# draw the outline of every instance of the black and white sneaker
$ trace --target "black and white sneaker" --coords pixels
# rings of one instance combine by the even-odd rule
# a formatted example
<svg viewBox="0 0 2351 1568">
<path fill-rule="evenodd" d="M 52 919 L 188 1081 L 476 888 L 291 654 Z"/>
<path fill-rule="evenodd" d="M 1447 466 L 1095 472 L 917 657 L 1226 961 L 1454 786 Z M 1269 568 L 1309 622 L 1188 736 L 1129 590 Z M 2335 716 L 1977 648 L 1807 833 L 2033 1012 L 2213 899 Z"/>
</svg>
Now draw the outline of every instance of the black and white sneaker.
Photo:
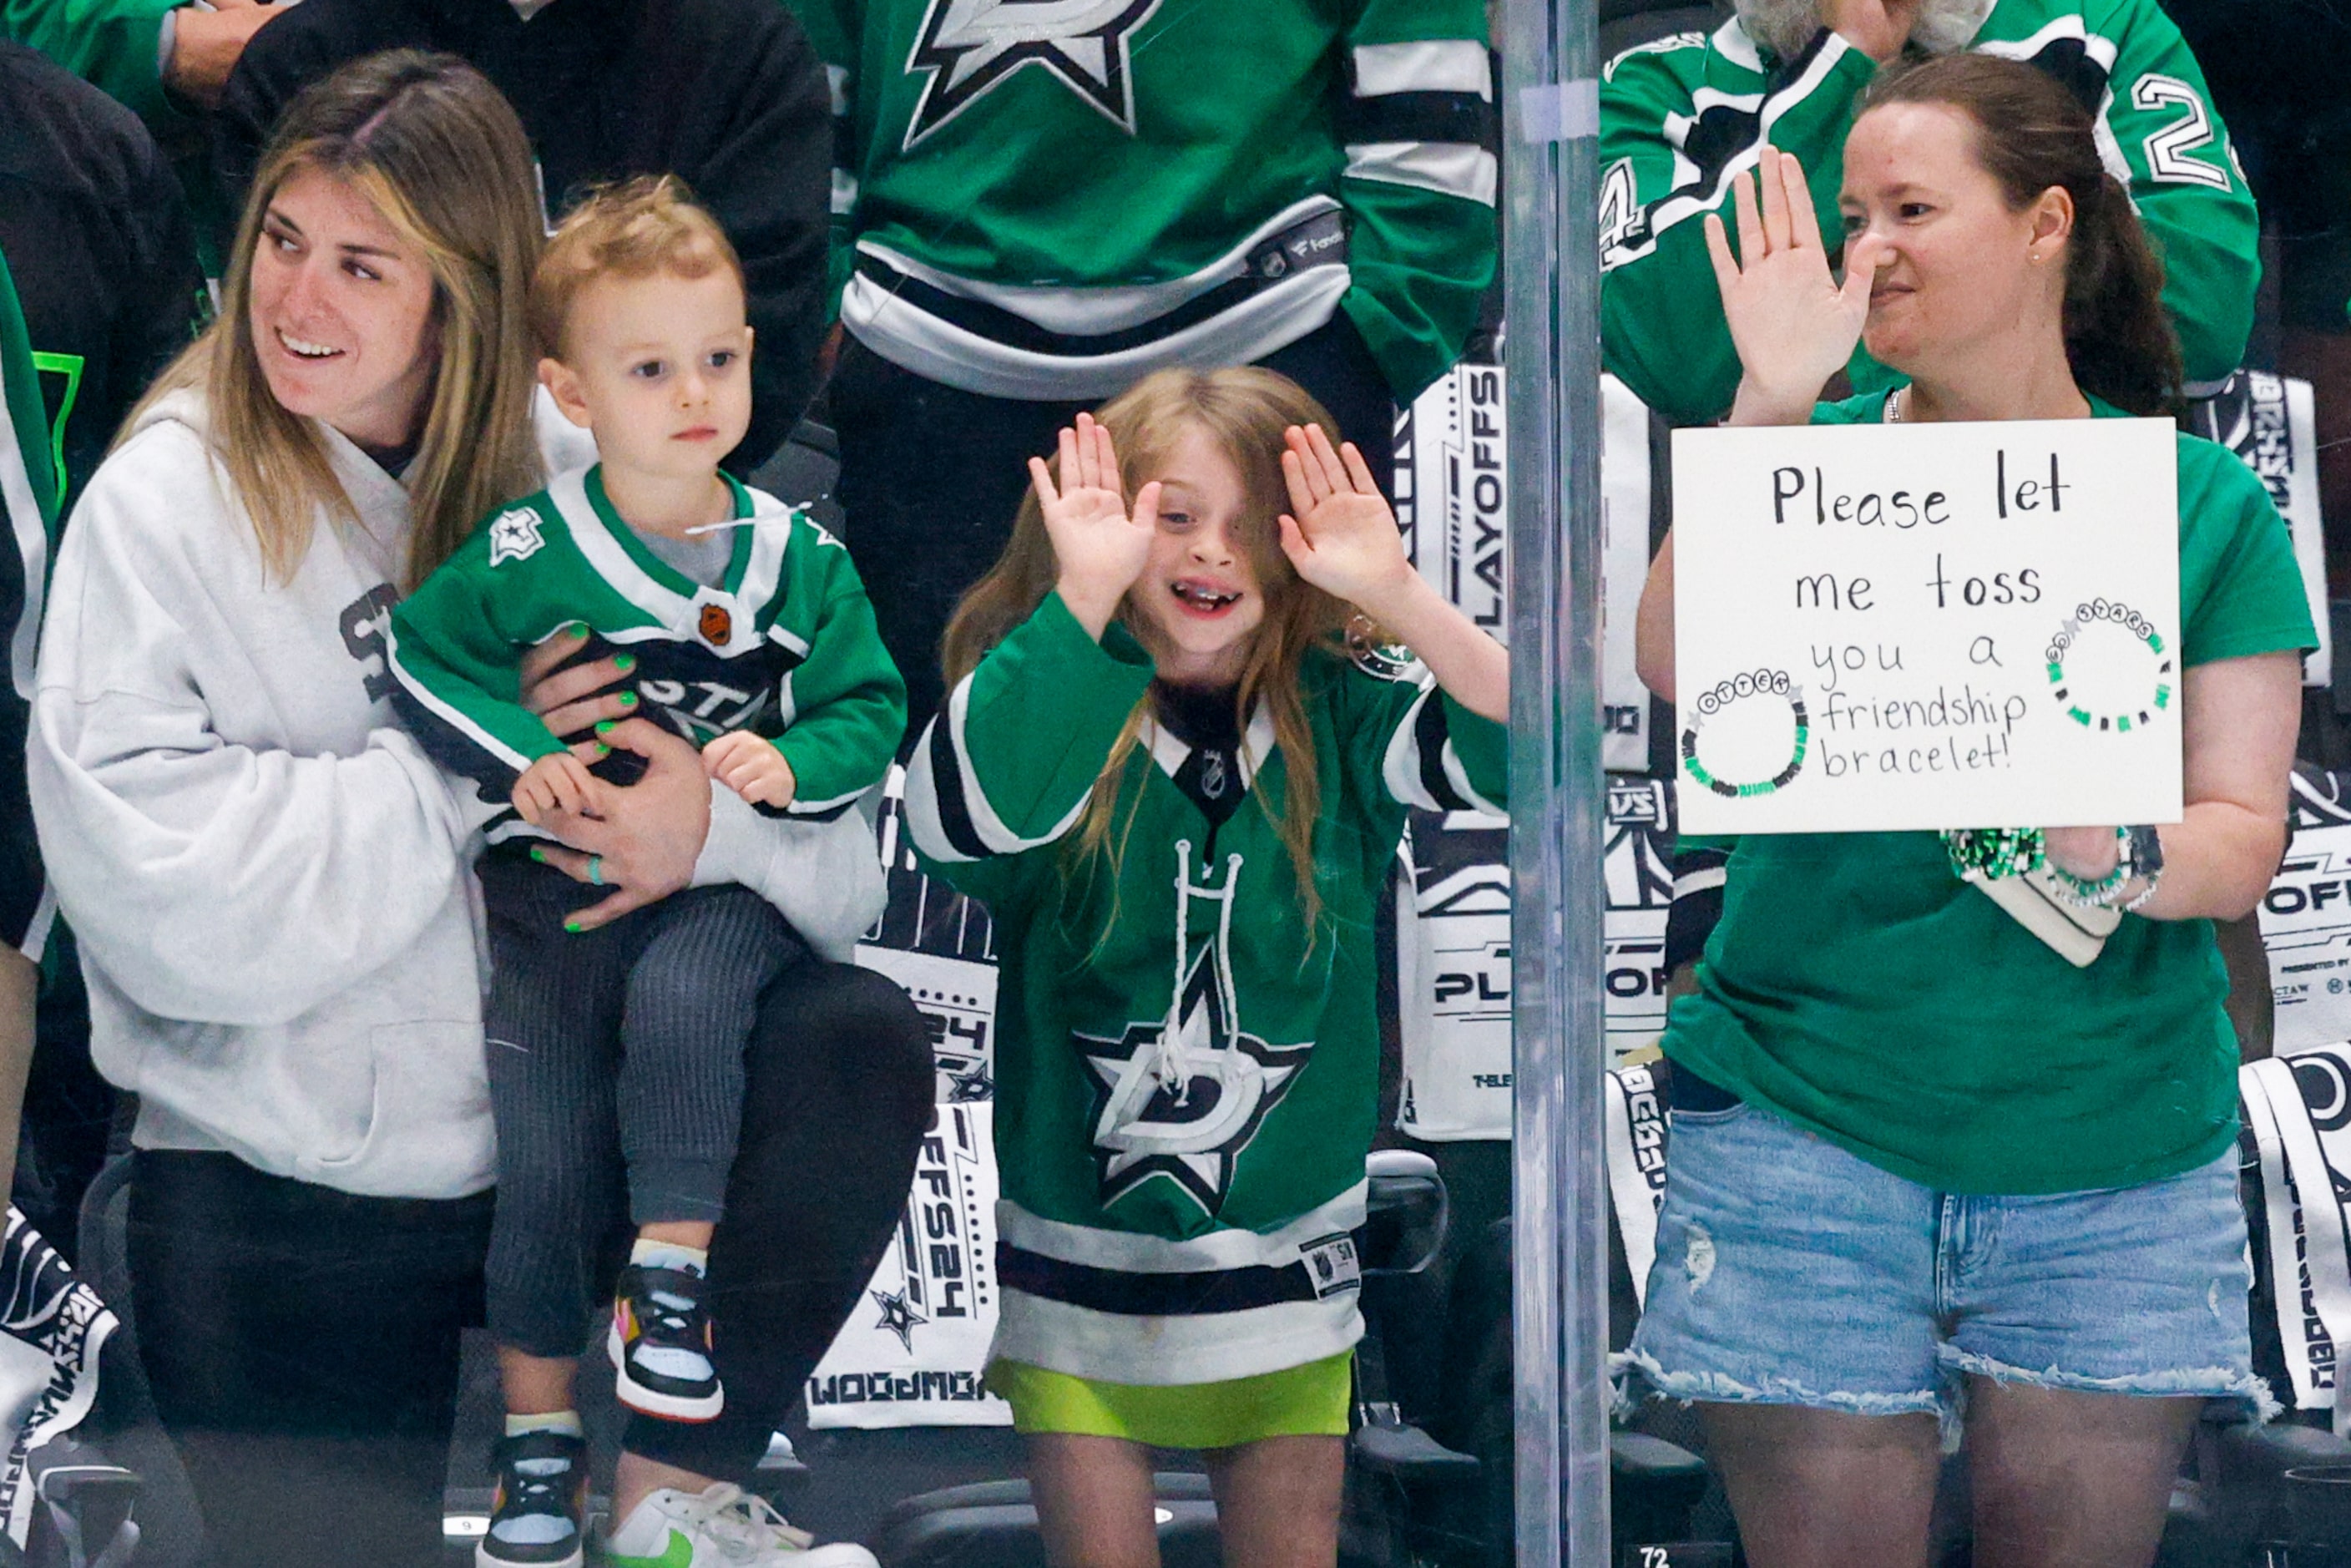
<svg viewBox="0 0 2351 1568">
<path fill-rule="evenodd" d="M 632 1410 L 660 1418 L 697 1423 L 715 1419 L 724 1408 L 724 1393 L 713 1363 L 711 1326 L 702 1301 L 705 1280 L 690 1271 L 631 1264 L 619 1276 L 607 1350 L 617 1371 L 616 1390 L 620 1401 Z"/>
<path fill-rule="evenodd" d="M 581 1568 L 585 1561 L 584 1513 L 587 1495 L 586 1444 L 582 1438 L 560 1432 L 538 1431 L 501 1438 L 492 1451 L 497 1479 L 490 1524 L 476 1551 L 477 1568 Z"/>
</svg>

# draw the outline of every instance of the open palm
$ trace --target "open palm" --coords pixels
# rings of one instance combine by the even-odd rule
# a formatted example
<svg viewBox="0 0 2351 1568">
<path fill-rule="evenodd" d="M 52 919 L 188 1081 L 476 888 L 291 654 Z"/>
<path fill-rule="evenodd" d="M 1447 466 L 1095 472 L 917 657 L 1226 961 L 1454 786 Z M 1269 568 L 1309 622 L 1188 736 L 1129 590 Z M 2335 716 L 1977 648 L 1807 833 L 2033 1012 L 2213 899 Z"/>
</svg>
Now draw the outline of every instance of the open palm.
<svg viewBox="0 0 2351 1568">
<path fill-rule="evenodd" d="M 1062 596 L 1099 636 L 1101 625 L 1144 569 L 1156 532 L 1160 486 L 1156 480 L 1141 486 L 1131 512 L 1126 503 L 1113 436 L 1088 413 L 1080 413 L 1073 426 L 1059 433 L 1058 475 L 1041 460 L 1030 458 L 1029 467 L 1043 521 L 1056 554 Z"/>
<path fill-rule="evenodd" d="M 1319 425 L 1287 429 L 1281 462 L 1293 513 L 1280 517 L 1281 545 L 1301 579 L 1376 616 L 1375 603 L 1410 578 L 1412 571 L 1393 512 L 1357 448 L 1350 442 L 1336 449 Z"/>
<path fill-rule="evenodd" d="M 1780 401 L 1810 403 L 1823 384 L 1849 361 L 1865 323 L 1874 277 L 1885 247 L 1875 235 L 1865 235 L 1851 246 L 1843 286 L 1834 278 L 1802 169 L 1796 157 L 1765 147 L 1755 173 L 1761 199 L 1743 172 L 1731 182 L 1740 247 L 1735 258 L 1719 216 L 1708 214 L 1706 235 L 1728 322 L 1748 382 Z"/>
</svg>

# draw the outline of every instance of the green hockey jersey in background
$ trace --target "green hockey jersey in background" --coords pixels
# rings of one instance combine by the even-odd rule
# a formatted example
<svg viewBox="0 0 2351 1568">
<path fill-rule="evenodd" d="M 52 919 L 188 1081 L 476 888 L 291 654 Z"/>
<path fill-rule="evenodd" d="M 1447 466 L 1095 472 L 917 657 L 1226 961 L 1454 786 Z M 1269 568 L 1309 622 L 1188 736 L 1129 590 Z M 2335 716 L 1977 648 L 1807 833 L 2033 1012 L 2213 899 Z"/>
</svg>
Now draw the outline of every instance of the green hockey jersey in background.
<svg viewBox="0 0 2351 1568">
<path fill-rule="evenodd" d="M 845 548 L 816 523 L 726 476 L 737 503 L 731 557 L 718 583 L 695 583 L 656 555 L 612 509 L 594 466 L 557 476 L 547 489 L 495 514 L 391 616 L 387 660 L 401 716 L 438 763 L 481 784 L 486 800 L 504 799 L 524 768 L 565 745 L 518 697 L 521 653 L 576 621 L 589 627 L 588 655 L 625 651 L 636 660 L 631 678 L 643 713 L 699 747 L 723 733 L 747 728 L 774 740 L 796 775 L 796 798 L 778 815 L 834 815 L 883 779 L 905 726 L 904 684 L 878 637 L 870 603 Z"/>
<path fill-rule="evenodd" d="M 1479 0 L 792 0 L 831 71 L 841 124 L 835 191 L 843 324 L 871 349 L 927 378 L 986 395 L 1054 401 L 1107 396 L 1162 366 L 1236 364 L 1263 357 L 1346 310 L 1405 401 L 1458 359 L 1495 265 L 1496 99 Z"/>
<path fill-rule="evenodd" d="M 1702 232 L 1707 212 L 1729 215 L 1729 175 L 1752 169 L 1764 141 L 1802 161 L 1823 233 L 1836 233 L 1843 146 L 1858 95 L 1877 71 L 1874 60 L 1826 29 L 1796 59 L 1782 61 L 1761 49 L 1735 17 L 1709 35 L 1683 34 L 1625 52 L 1605 68 L 1601 91 L 1603 326 L 1604 363 L 1645 402 L 1678 424 L 1706 422 L 1728 411 L 1740 377 Z M 2063 79 L 2097 117 L 2099 150 L 2110 172 L 2126 185 L 2166 266 L 2165 305 L 2179 334 L 2190 390 L 2209 390 L 2237 368 L 2250 334 L 2260 273 L 2256 207 L 2192 54 L 2155 0 L 1996 0 L 1969 47 L 2032 63 Z M 1888 390 L 1898 380 L 1859 350 L 1850 370 L 1856 392 Z"/>
<path fill-rule="evenodd" d="M 1247 797 L 1216 827 L 1180 782 L 1193 752 L 1145 710 L 1140 744 L 1116 777 L 1107 852 L 1081 854 L 1075 838 L 1106 758 L 1152 686 L 1151 662 L 1120 625 L 1097 644 L 1053 595 L 956 688 L 909 762 L 904 818 L 926 869 L 989 905 L 999 955 L 995 1134 L 1000 1173 L 998 1356 L 1081 1376 L 1144 1385 L 1212 1382 L 1289 1368 L 1344 1351 L 1361 1333 L 1351 1231 L 1364 1218 L 1365 1163 L 1375 1124 L 1379 1055 L 1373 916 L 1410 807 L 1495 810 L 1507 770 L 1506 732 L 1446 699 L 1427 677 L 1389 679 L 1319 652 L 1302 674 L 1322 799 L 1312 841 L 1322 917 L 1310 932 L 1290 856 L 1263 802 L 1284 800 L 1286 758 L 1263 710 L 1246 727 L 1238 760 Z"/>
</svg>

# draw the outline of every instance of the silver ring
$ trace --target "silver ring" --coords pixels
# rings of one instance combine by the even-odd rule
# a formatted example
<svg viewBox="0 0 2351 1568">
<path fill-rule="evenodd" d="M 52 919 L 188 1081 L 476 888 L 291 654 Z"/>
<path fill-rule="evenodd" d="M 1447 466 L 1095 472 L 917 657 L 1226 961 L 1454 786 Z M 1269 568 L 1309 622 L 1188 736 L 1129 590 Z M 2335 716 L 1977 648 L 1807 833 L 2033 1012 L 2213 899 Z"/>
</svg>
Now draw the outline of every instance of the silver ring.
<svg viewBox="0 0 2351 1568">
<path fill-rule="evenodd" d="M 587 880 L 591 885 L 601 886 L 605 884 L 602 871 L 602 857 L 599 855 L 590 855 L 587 866 Z"/>
</svg>

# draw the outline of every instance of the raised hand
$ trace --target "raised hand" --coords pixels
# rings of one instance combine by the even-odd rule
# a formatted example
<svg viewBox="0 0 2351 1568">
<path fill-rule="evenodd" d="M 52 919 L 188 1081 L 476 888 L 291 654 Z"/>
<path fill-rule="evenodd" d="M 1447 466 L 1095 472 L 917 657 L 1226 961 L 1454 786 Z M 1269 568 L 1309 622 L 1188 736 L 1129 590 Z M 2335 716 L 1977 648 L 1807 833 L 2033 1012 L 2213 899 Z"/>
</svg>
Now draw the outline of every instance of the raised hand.
<svg viewBox="0 0 2351 1568">
<path fill-rule="evenodd" d="M 1377 622 L 1386 620 L 1381 611 L 1418 579 L 1405 551 L 1395 517 L 1357 448 L 1350 442 L 1336 449 L 1319 425 L 1287 429 L 1281 464 L 1293 512 L 1279 518 L 1282 548 L 1301 578 L 1311 584 L 1353 604 Z"/>
<path fill-rule="evenodd" d="M 1087 413 L 1081 412 L 1073 428 L 1063 428 L 1059 440 L 1059 485 L 1045 462 L 1031 457 L 1029 465 L 1046 528 L 1053 546 L 1060 573 L 1057 588 L 1065 604 L 1098 639 L 1127 591 L 1143 570 L 1156 531 L 1161 485 L 1155 480 L 1140 487 L 1131 514 L 1126 505 L 1113 437 Z"/>
<path fill-rule="evenodd" d="M 1799 160 L 1766 146 L 1756 172 L 1761 199 L 1743 172 L 1731 182 L 1740 249 L 1735 259 L 1719 215 L 1706 216 L 1706 235 L 1728 322 L 1744 372 L 1732 423 L 1800 423 L 1806 418 L 1824 382 L 1849 361 L 1865 322 L 1875 275 L 1886 248 L 1875 235 L 1865 235 L 1849 246 L 1844 284 L 1835 282 Z"/>
</svg>

